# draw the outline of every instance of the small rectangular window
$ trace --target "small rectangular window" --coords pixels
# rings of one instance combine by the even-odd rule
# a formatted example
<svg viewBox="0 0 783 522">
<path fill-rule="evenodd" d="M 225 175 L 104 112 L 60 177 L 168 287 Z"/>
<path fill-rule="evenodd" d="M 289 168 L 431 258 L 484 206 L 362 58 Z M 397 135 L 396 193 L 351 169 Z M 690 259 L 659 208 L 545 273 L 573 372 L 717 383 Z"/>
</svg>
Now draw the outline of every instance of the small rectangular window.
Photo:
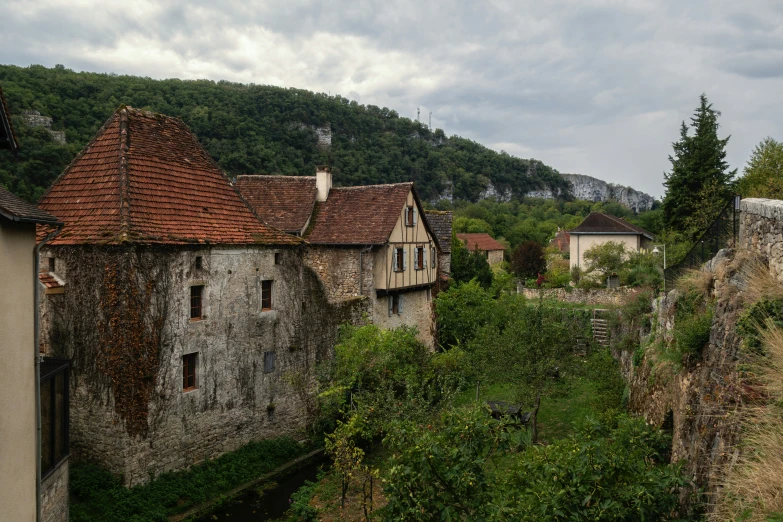
<svg viewBox="0 0 783 522">
<path fill-rule="evenodd" d="M 401 248 L 395 248 L 394 253 L 394 271 L 404 271 L 404 249 L 400 247 Z"/>
<path fill-rule="evenodd" d="M 203 268 L 203 260 L 202 256 L 196 256 L 195 261 L 195 268 L 199 270 Z"/>
<path fill-rule="evenodd" d="M 406 225 L 409 226 L 414 226 L 415 222 L 415 210 L 413 206 L 408 206 L 406 209 Z"/>
<path fill-rule="evenodd" d="M 392 314 L 394 315 L 398 315 L 399 313 L 399 295 L 395 294 L 396 295 L 391 296 L 392 304 L 391 309 L 392 307 Z"/>
<path fill-rule="evenodd" d="M 196 389 L 197 385 L 196 381 L 197 353 L 183 355 L 183 391 L 187 391 Z"/>
<path fill-rule="evenodd" d="M 49 272 L 55 272 L 56 268 L 56 262 L 55 258 L 51 257 L 53 258 L 49 258 L 48 262 L 49 266 Z"/>
<path fill-rule="evenodd" d="M 266 280 L 262 281 L 261 294 L 261 307 L 263 311 L 270 310 L 272 309 L 272 280 Z"/>
<path fill-rule="evenodd" d="M 279 252 L 274 254 L 274 264 L 276 265 L 280 265 L 281 263 L 281 255 Z"/>
<path fill-rule="evenodd" d="M 264 373 L 272 373 L 275 369 L 275 352 L 264 352 Z"/>
<path fill-rule="evenodd" d="M 197 319 L 201 319 L 203 310 L 203 293 L 204 285 L 196 285 L 190 287 L 190 317 L 192 320 Z"/>
<path fill-rule="evenodd" d="M 415 269 L 420 270 L 424 268 L 425 261 L 424 252 L 424 248 L 422 247 L 417 247 L 416 250 L 416 258 Z"/>
</svg>

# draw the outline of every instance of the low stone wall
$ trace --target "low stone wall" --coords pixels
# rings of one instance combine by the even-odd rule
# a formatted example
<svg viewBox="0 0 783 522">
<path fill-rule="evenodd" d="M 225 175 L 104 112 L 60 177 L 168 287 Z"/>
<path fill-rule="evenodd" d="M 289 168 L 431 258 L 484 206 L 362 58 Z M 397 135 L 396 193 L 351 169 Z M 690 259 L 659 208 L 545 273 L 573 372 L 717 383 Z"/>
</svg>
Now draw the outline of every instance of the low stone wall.
<svg viewBox="0 0 783 522">
<path fill-rule="evenodd" d="M 69 464 L 67 459 L 42 481 L 41 490 L 41 520 L 44 522 L 68 522 L 68 516 Z"/>
<path fill-rule="evenodd" d="M 545 299 L 554 299 L 565 302 L 595 305 L 617 305 L 621 304 L 630 296 L 639 292 L 640 288 L 630 287 L 624 287 L 613 289 L 601 289 L 557 288 L 547 289 L 527 288 L 518 283 L 517 292 L 521 294 L 526 298 L 535 300 L 542 297 Z"/>
<path fill-rule="evenodd" d="M 741 213 L 740 224 L 739 247 L 748 250 L 758 253 L 768 259 L 771 272 L 780 277 L 783 273 L 783 201 L 758 198 L 749 198 L 741 201 L 740 206 Z"/>
</svg>

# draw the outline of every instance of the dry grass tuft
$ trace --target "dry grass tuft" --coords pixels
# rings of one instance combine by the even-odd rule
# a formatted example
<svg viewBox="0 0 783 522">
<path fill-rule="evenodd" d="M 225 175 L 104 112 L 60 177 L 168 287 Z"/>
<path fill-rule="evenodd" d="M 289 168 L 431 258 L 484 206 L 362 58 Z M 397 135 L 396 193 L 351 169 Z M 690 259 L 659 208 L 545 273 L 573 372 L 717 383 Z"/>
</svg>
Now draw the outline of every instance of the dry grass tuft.
<svg viewBox="0 0 783 522">
<path fill-rule="evenodd" d="M 713 520 L 731 520 L 768 521 L 771 515 L 783 513 L 783 406 L 783 329 L 776 327 L 763 331 L 762 338 L 767 356 L 756 360 L 750 367 L 749 377 L 743 385 L 746 396 L 758 396 L 758 403 L 747 408 L 743 426 L 743 452 L 729 472 L 717 499 Z"/>
<path fill-rule="evenodd" d="M 713 288 L 714 282 L 714 275 L 712 272 L 699 270 L 687 270 L 677 280 L 675 285 L 678 291 L 684 294 L 693 294 L 698 295 L 705 299 L 708 299 Z"/>
<path fill-rule="evenodd" d="M 751 303 L 761 300 L 763 298 L 783 298 L 783 285 L 775 276 L 771 274 L 769 269 L 765 262 L 758 258 L 749 258 L 738 267 L 744 277 L 746 285 L 742 292 L 745 294 L 746 302 Z"/>
</svg>

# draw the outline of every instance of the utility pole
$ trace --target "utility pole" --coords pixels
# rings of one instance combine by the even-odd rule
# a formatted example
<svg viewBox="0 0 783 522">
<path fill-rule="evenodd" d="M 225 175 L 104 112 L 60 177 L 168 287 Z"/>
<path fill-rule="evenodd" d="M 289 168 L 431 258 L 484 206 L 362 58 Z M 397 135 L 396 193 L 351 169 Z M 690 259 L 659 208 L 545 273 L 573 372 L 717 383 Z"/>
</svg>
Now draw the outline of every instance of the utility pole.
<svg viewBox="0 0 783 522">
<path fill-rule="evenodd" d="M 416 117 L 417 122 L 420 122 L 420 107 L 417 107 L 417 119 Z"/>
<path fill-rule="evenodd" d="M 429 114 L 429 130 L 432 131 L 432 111 L 430 111 Z"/>
</svg>

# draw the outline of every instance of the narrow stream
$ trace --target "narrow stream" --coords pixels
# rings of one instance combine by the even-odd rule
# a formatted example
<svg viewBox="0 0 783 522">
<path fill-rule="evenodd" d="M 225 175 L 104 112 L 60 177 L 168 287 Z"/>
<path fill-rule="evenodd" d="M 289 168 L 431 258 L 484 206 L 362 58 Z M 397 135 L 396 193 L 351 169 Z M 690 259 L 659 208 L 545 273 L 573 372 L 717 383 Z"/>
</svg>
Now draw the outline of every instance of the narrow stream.
<svg viewBox="0 0 783 522">
<path fill-rule="evenodd" d="M 324 459 L 319 459 L 290 474 L 286 475 L 279 480 L 268 483 L 269 489 L 265 489 L 264 484 L 252 488 L 232 501 L 221 506 L 211 513 L 199 518 L 196 522 L 228 521 L 235 522 L 258 522 L 279 520 L 283 516 L 290 506 L 290 496 L 300 488 L 308 480 L 315 482 L 318 472 L 325 463 Z M 261 496 L 256 492 L 263 489 Z"/>
</svg>

